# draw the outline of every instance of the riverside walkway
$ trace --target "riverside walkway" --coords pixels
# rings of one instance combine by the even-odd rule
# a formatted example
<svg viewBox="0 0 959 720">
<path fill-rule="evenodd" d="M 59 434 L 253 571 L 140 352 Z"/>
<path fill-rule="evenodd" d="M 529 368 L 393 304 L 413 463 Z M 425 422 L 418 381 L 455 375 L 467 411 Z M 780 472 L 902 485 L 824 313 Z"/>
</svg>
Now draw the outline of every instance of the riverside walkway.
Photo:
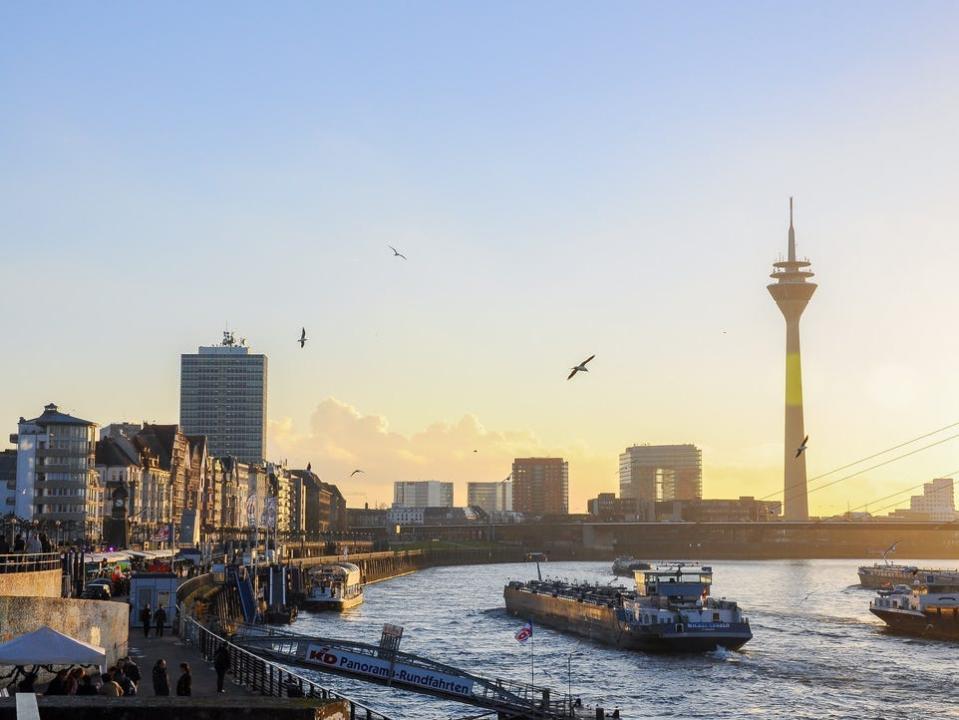
<svg viewBox="0 0 959 720">
<path fill-rule="evenodd" d="M 153 696 L 152 671 L 155 663 L 161 658 L 166 660 L 170 684 L 170 695 L 176 695 L 176 683 L 181 674 L 180 663 L 185 662 L 190 665 L 192 677 L 192 697 L 211 697 L 219 695 L 216 688 L 216 674 L 211 661 L 207 661 L 193 646 L 183 643 L 179 637 L 169 633 L 160 638 L 153 636 L 144 639 L 141 628 L 132 628 L 128 648 L 128 656 L 137 662 L 142 676 L 138 691 L 139 696 Z M 224 690 L 226 695 L 237 695 L 252 696 L 252 692 L 242 685 L 235 683 L 231 675 L 227 674 Z"/>
</svg>

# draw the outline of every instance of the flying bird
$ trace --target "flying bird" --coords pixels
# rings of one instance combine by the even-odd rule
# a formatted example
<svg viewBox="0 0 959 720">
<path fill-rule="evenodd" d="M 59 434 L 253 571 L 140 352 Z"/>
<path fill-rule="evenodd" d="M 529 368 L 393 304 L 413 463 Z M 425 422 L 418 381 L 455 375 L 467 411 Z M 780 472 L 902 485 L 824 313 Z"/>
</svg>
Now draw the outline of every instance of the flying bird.
<svg viewBox="0 0 959 720">
<path fill-rule="evenodd" d="M 297 341 L 300 345 L 301 349 L 303 349 L 307 340 L 306 336 L 305 327 L 301 329 L 301 335 L 298 341 Z"/>
<path fill-rule="evenodd" d="M 394 255 L 394 257 L 399 257 L 405 260 L 407 260 L 406 256 L 402 254 L 398 251 L 393 246 L 389 245 L 387 246 L 393 251 Z"/>
<path fill-rule="evenodd" d="M 350 477 L 352 477 L 357 474 L 359 473 L 363 473 L 365 474 L 363 470 L 359 469 L 356 469 L 351 473 Z"/>
<path fill-rule="evenodd" d="M 588 372 L 586 365 L 595 357 L 595 353 L 578 365 L 571 368 L 571 371 L 567 378 L 567 380 L 571 379 L 577 372 Z"/>
<path fill-rule="evenodd" d="M 807 445 L 809 438 L 807 434 L 801 444 L 799 448 L 797 448 L 795 456 L 797 458 L 807 449 Z"/>
</svg>

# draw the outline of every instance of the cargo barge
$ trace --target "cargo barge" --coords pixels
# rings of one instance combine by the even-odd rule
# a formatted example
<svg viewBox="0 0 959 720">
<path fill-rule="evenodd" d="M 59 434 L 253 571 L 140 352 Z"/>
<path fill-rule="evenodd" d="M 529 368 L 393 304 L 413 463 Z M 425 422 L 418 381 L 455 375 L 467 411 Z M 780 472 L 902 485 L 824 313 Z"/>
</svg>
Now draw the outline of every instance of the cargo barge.
<svg viewBox="0 0 959 720">
<path fill-rule="evenodd" d="M 936 588 L 940 592 L 929 592 L 918 586 L 910 588 L 900 584 L 890 592 L 881 592 L 878 597 L 869 604 L 869 612 L 879 618 L 894 632 L 941 640 L 959 640 L 959 588 L 948 589 Z"/>
<path fill-rule="evenodd" d="M 731 650 L 738 649 L 752 638 L 748 619 L 744 617 L 736 602 L 709 597 L 713 571 L 708 567 L 669 565 L 636 572 L 636 589 L 554 581 L 511 582 L 503 589 L 507 611 L 518 617 L 624 649 L 653 652 L 704 652 L 723 648 Z"/>
</svg>

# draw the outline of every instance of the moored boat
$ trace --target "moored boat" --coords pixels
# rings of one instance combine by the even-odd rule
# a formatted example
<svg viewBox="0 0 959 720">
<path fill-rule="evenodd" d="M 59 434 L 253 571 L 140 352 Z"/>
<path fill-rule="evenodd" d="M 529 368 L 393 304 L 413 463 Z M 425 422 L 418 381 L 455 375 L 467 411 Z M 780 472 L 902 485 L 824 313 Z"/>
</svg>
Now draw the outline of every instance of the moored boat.
<svg viewBox="0 0 959 720">
<path fill-rule="evenodd" d="M 647 570 L 651 569 L 651 565 L 646 562 L 638 560 L 631 556 L 620 556 L 615 559 L 612 566 L 612 572 L 614 576 L 633 578 L 636 570 Z"/>
<path fill-rule="evenodd" d="M 959 570 L 946 570 L 930 568 L 920 568 L 916 566 L 890 563 L 877 563 L 873 565 L 858 567 L 858 574 L 861 587 L 875 589 L 883 588 L 890 589 L 898 585 L 912 586 L 917 580 L 921 586 L 959 585 Z"/>
<path fill-rule="evenodd" d="M 673 564 L 636 572 L 636 589 L 554 581 L 511 582 L 503 589 L 506 608 L 512 614 L 553 628 L 626 649 L 646 651 L 698 652 L 711 651 L 721 647 L 732 650 L 739 648 L 752 638 L 749 623 L 735 602 L 711 597 L 712 570 L 708 567 Z"/>
<path fill-rule="evenodd" d="M 360 605 L 364 599 L 360 568 L 354 564 L 343 562 L 323 566 L 310 572 L 310 586 L 302 603 L 303 609 L 312 611 L 325 610 L 342 611 Z"/>
</svg>

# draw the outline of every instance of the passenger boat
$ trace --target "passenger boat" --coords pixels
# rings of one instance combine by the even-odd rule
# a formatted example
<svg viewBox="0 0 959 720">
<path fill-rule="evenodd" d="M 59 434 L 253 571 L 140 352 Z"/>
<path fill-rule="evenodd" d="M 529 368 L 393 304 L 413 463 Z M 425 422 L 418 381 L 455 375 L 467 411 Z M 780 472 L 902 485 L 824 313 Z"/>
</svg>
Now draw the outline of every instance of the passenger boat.
<svg viewBox="0 0 959 720">
<path fill-rule="evenodd" d="M 360 568 L 352 563 L 343 562 L 323 566 L 310 573 L 310 585 L 302 604 L 304 609 L 312 611 L 325 610 L 342 611 L 360 605 L 364 600 Z"/>
<path fill-rule="evenodd" d="M 738 649 L 752 638 L 749 623 L 735 601 L 711 598 L 712 570 L 706 566 L 672 564 L 635 572 L 636 589 L 557 581 L 510 582 L 503 591 L 507 611 L 518 617 L 625 649 L 645 651 L 700 652 L 715 650 L 720 647 L 731 650 Z"/>
<path fill-rule="evenodd" d="M 620 556 L 615 559 L 612 566 L 612 572 L 614 576 L 633 578 L 636 570 L 647 570 L 651 569 L 651 565 L 646 562 L 638 560 L 631 556 Z"/>
<path fill-rule="evenodd" d="M 879 595 L 870 604 L 870 611 L 885 622 L 890 630 L 906 634 L 937 639 L 959 640 L 959 587 L 936 586 L 924 587 L 917 583 L 913 587 L 898 585 L 890 591 L 880 591 Z"/>
</svg>

